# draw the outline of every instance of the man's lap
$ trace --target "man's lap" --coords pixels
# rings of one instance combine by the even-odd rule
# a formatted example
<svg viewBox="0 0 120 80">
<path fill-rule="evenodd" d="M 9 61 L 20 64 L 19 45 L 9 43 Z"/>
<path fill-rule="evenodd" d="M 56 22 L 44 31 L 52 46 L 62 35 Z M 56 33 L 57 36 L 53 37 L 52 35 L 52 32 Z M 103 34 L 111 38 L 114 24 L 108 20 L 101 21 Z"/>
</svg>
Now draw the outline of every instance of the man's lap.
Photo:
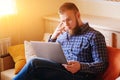
<svg viewBox="0 0 120 80">
<path fill-rule="evenodd" d="M 31 68 L 31 72 L 29 69 L 29 73 L 31 74 L 29 76 L 29 74 L 25 74 L 28 75 L 27 77 L 25 76 L 25 78 L 23 80 L 28 78 L 32 80 L 33 80 L 35 79 L 31 79 L 34 78 L 42 80 L 62 80 L 60 79 L 65 80 L 93 80 L 94 76 L 95 77 L 94 75 L 86 73 L 82 73 L 78 72 L 74 74 L 73 74 L 68 71 L 60 64 L 53 61 L 46 60 L 41 58 L 36 58 L 32 59 L 28 64 L 27 62 L 26 66 L 30 66 Z M 88 79 L 88 78 L 92 78 L 92 79 Z M 27 70 L 28 70 L 28 69 L 24 69 Z M 24 74 L 24 71 L 23 72 Z M 29 77 L 30 76 L 30 77 L 30 78 Z"/>
</svg>

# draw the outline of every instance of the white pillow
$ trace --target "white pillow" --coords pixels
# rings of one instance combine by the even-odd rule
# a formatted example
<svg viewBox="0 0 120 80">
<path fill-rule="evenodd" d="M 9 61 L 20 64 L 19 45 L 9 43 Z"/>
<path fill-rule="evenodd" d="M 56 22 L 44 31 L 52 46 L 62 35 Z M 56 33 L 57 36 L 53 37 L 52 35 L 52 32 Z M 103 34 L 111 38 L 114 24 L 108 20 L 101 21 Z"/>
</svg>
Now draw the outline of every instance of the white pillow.
<svg viewBox="0 0 120 80">
<path fill-rule="evenodd" d="M 32 47 L 31 43 L 28 41 L 24 41 L 25 52 L 26 62 L 27 62 L 31 59 L 37 57 L 35 54 L 35 52 L 33 48 Z"/>
<path fill-rule="evenodd" d="M 52 34 L 53 33 L 44 33 L 43 41 L 46 42 L 48 42 L 48 40 Z"/>
</svg>

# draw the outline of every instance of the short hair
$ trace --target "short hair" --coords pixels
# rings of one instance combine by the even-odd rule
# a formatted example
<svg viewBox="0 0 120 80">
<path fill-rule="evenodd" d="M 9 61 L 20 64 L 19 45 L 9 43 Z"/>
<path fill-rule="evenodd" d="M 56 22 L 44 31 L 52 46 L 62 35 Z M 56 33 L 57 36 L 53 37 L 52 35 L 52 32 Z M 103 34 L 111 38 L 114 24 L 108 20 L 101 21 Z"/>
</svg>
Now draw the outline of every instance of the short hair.
<svg viewBox="0 0 120 80">
<path fill-rule="evenodd" d="M 60 7 L 58 12 L 61 14 L 65 12 L 67 10 L 73 10 L 75 12 L 79 12 L 79 10 L 75 4 L 70 2 L 65 2 L 67 3 L 62 4 Z"/>
</svg>

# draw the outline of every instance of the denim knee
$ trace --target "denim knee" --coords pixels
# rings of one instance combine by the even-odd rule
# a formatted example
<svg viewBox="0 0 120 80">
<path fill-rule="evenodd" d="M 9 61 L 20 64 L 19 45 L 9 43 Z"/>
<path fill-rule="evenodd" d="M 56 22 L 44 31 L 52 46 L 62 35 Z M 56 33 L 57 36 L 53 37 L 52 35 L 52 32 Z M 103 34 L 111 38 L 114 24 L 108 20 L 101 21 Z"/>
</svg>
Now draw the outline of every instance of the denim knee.
<svg viewBox="0 0 120 80">
<path fill-rule="evenodd" d="M 36 63 L 37 61 L 38 63 L 38 59 L 36 58 L 32 58 L 27 64 L 28 66 L 34 68 Z"/>
<path fill-rule="evenodd" d="M 42 66 L 45 66 L 47 62 L 47 60 L 40 58 L 32 58 L 28 63 L 29 67 L 32 67 L 32 69 L 35 69 Z"/>
</svg>

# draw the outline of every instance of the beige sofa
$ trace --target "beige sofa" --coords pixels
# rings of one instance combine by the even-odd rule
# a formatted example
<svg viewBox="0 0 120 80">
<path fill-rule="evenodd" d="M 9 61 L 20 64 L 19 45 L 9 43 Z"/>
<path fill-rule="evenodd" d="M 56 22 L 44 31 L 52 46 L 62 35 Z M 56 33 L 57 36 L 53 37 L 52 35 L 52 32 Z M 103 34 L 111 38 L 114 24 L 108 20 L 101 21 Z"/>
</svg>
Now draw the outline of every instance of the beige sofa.
<svg viewBox="0 0 120 80">
<path fill-rule="evenodd" d="M 0 80 L 13 80 L 11 79 L 15 76 L 14 73 L 14 63 L 11 56 L 9 55 L 7 55 L 0 58 L 0 68 L 1 76 Z"/>
<path fill-rule="evenodd" d="M 15 76 L 14 72 L 15 74 L 14 70 L 15 72 L 14 65 L 15 67 L 14 62 L 11 56 L 7 53 L 6 53 L 2 55 L 0 53 L 0 80 L 13 80 L 11 79 Z M 51 34 L 52 33 L 44 33 L 44 36 L 42 41 L 47 42 Z"/>
</svg>

